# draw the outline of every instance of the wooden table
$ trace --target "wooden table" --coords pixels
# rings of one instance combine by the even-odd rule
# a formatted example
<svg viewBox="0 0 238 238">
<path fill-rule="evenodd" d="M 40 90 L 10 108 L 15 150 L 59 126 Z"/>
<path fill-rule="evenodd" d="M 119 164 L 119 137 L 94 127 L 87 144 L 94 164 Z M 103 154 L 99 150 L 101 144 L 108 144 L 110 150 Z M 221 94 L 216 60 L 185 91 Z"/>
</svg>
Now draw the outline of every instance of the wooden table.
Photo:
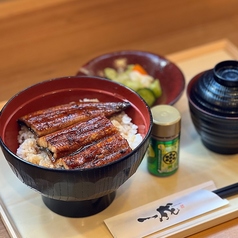
<svg viewBox="0 0 238 238">
<path fill-rule="evenodd" d="M 51 78 L 75 74 L 78 69 L 84 62 L 93 57 L 105 52 L 123 49 L 135 49 L 152 51 L 164 55 L 177 63 L 183 68 L 183 63 L 189 58 L 223 49 L 229 52 L 231 58 L 237 57 L 237 49 L 231 44 L 225 40 L 190 50 L 180 51 L 225 37 L 229 38 L 238 46 L 237 27 L 238 17 L 237 13 L 238 1 L 234 0 L 225 0 L 209 1 L 205 0 L 197 1 L 176 0 L 166 1 L 150 0 L 149 5 L 147 0 L 122 1 L 102 0 L 81 1 L 73 0 L 44 0 L 38 1 L 28 0 L 2 1 L 0 8 L 0 101 L 8 100 L 14 94 L 32 84 Z M 237 237 L 238 229 L 238 218 L 229 221 L 192 236 L 193 237 Z M 0 237 L 9 237 L 3 224 L 0 220 Z M 195 72 L 187 69 L 185 74 L 188 80 Z M 225 181 L 217 185 L 221 186 L 226 185 Z M 170 53 L 179 51 L 179 53 L 173 54 Z M 201 70 L 198 64 L 197 71 Z M 195 17 L 197 12 L 199 17 Z M 204 225 L 203 229 L 208 228 Z"/>
<path fill-rule="evenodd" d="M 204 67 L 211 67 L 217 60 L 234 59 L 238 59 L 238 51 L 236 47 L 230 42 L 226 40 L 222 40 L 214 43 L 197 47 L 173 54 L 165 56 L 170 59 L 176 63 L 183 71 L 187 80 L 197 73 L 204 69 Z M 190 235 L 190 237 L 236 237 L 238 230 L 238 213 L 236 205 L 234 210 L 226 212 L 220 216 L 218 212 L 217 218 L 215 214 L 210 221 L 210 217 L 207 222 L 203 223 L 198 220 L 198 224 L 190 228 L 183 229 L 179 232 L 173 237 L 180 237 L 186 235 Z M 15 234 L 19 232 L 18 231 L 17 224 L 12 223 L 11 217 L 9 223 L 5 216 L 4 218 L 8 229 Z M 232 178 L 226 179 L 219 179 L 213 176 L 214 179 L 218 187 L 225 186 L 227 182 L 232 182 Z M 167 181 L 171 183 L 172 180 L 173 184 L 181 175 L 181 170 L 183 170 L 183 166 L 186 166 L 186 164 L 183 160 L 180 170 L 174 175 L 179 177 L 169 177 Z M 0 224 L 0 234 L 3 237 L 8 237 L 7 231 L 1 222 Z M 184 94 L 182 98 L 178 103 L 175 104 L 182 112 L 185 107 L 180 104 L 184 104 L 185 96 Z M 237 162 L 237 155 L 232 156 L 233 162 Z M 237 204 L 238 197 L 234 200 L 230 200 L 231 203 Z M 190 175 L 192 180 L 199 180 L 202 178 L 197 178 Z M 202 147 L 202 151 L 203 149 L 207 154 L 211 153 Z M 1 102 L 0 107 L 2 107 L 5 102 Z M 186 158 L 186 153 L 183 153 L 183 147 L 182 152 Z M 198 67 L 193 67 L 195 63 Z M 159 182 L 166 183 L 165 179 L 164 181 Z M 200 142 L 195 142 L 198 143 L 200 146 Z M 186 185 L 191 186 L 189 183 Z M 22 223 L 20 226 L 24 226 Z M 206 216 L 204 219 L 207 220 Z M 6 205 L 6 210 L 8 209 Z M 210 178 L 209 176 L 206 178 Z"/>
</svg>

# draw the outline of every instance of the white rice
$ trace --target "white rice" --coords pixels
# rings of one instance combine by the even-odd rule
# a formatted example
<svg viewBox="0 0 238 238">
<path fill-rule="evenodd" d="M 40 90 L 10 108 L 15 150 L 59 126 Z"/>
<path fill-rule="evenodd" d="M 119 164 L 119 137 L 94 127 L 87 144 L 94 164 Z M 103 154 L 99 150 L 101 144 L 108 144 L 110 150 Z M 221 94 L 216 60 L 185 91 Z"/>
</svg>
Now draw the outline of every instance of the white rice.
<svg viewBox="0 0 238 238">
<path fill-rule="evenodd" d="M 49 157 L 45 151 L 40 149 L 37 145 L 36 140 L 36 136 L 31 132 L 24 126 L 22 126 L 18 136 L 18 141 L 20 145 L 18 149 L 16 154 L 20 157 L 34 164 L 40 165 L 45 167 L 54 168 L 54 166 L 51 161 Z"/>
<path fill-rule="evenodd" d="M 24 126 L 22 126 L 19 132 L 18 138 L 19 146 L 19 147 L 16 154 L 20 157 L 34 164 L 50 168 L 55 168 L 55 166 L 51 161 L 46 151 L 40 149 L 37 145 L 36 140 L 36 136 L 31 132 Z M 117 127 L 121 134 L 128 142 L 131 148 L 134 149 L 139 145 L 143 138 L 142 138 L 141 134 L 138 133 L 138 126 L 132 123 L 132 119 L 124 112 L 123 112 L 118 115 L 111 118 L 111 120 L 114 126 Z"/>
<path fill-rule="evenodd" d="M 134 149 L 139 145 L 142 140 L 142 138 L 141 134 L 137 133 L 138 127 L 138 126 L 132 123 L 132 119 L 124 112 L 121 112 L 120 114 L 111 118 L 111 120 L 114 126 L 119 130 L 121 135 L 127 140 L 131 148 Z"/>
</svg>

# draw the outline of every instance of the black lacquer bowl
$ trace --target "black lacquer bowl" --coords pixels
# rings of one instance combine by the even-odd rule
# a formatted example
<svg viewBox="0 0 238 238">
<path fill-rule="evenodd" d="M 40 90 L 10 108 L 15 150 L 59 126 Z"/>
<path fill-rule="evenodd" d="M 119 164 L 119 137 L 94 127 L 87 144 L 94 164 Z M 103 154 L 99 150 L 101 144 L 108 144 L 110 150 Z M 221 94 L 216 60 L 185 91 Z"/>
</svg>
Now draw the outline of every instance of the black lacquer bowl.
<svg viewBox="0 0 238 238">
<path fill-rule="evenodd" d="M 131 90 L 119 84 L 101 78 L 84 76 L 76 77 L 64 77 L 43 82 L 32 86 L 17 94 L 7 102 L 1 112 L 0 119 L 0 143 L 5 157 L 12 170 L 19 179 L 24 183 L 41 194 L 44 202 L 51 210 L 64 216 L 73 217 L 82 217 L 95 214 L 103 210 L 113 201 L 117 189 L 135 173 L 142 160 L 148 145 L 151 132 L 152 122 L 152 118 L 150 110 L 145 102 L 135 93 Z M 19 127 L 17 123 L 17 119 L 25 114 L 41 109 L 73 101 L 77 101 L 86 98 L 96 98 L 102 101 L 130 101 L 131 107 L 126 109 L 126 113 L 130 116 L 135 124 L 139 126 L 139 132 L 144 136 L 143 140 L 131 153 L 112 163 L 92 169 L 74 170 L 52 169 L 46 168 L 32 164 L 20 158 L 15 154 L 18 146 L 17 138 Z"/>
<path fill-rule="evenodd" d="M 238 61 L 224 61 L 217 64 L 214 68 L 201 73 L 192 78 L 187 87 L 187 95 L 189 104 L 191 119 L 197 131 L 200 135 L 203 143 L 207 148 L 215 152 L 223 154 L 233 154 L 238 153 Z"/>
</svg>

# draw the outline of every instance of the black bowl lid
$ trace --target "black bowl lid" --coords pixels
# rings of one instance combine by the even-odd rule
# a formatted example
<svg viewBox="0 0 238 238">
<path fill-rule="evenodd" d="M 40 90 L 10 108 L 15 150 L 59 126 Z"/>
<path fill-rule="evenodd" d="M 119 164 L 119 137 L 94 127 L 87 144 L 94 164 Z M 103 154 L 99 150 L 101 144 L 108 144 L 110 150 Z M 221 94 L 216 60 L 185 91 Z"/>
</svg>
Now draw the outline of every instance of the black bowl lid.
<svg viewBox="0 0 238 238">
<path fill-rule="evenodd" d="M 230 116 L 234 117 L 238 116 L 238 61 L 224 61 L 217 64 L 214 68 L 203 73 L 197 81 L 191 91 L 191 98 L 196 105 L 200 107 L 204 110 L 217 115 L 222 116 Z"/>
<path fill-rule="evenodd" d="M 238 61 L 224 61 L 219 63 L 214 67 L 213 72 L 215 80 L 220 84 L 226 87 L 238 87 Z"/>
</svg>

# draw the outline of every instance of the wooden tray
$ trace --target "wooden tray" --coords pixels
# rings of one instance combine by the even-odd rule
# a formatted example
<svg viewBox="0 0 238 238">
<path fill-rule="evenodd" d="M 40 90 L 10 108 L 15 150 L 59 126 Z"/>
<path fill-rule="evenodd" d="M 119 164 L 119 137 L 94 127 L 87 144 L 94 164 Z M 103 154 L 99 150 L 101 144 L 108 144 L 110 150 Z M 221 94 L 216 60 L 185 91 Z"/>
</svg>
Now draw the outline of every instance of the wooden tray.
<svg viewBox="0 0 238 238">
<path fill-rule="evenodd" d="M 236 178 L 238 173 L 237 162 L 238 164 L 238 155 L 233 155 L 225 156 L 214 153 L 206 149 L 201 142 L 199 137 L 191 123 L 186 95 L 186 90 L 182 97 L 175 105 L 182 114 L 180 165 L 178 172 L 170 177 L 161 178 L 150 175 L 147 171 L 146 166 L 146 158 L 142 163 L 137 171 L 125 184 L 121 186 L 117 192 L 116 198 L 110 206 L 99 214 L 90 217 L 82 218 L 67 218 L 55 214 L 46 208 L 41 199 L 41 195 L 32 190 L 20 182 L 11 171 L 0 151 L 0 195 L 2 206 L 1 213 L 10 234 L 14 237 L 32 237 L 33 233 L 35 238 L 62 237 L 112 237 L 109 231 L 103 221 L 108 218 L 174 193 L 210 180 L 213 180 L 218 188 L 237 182 Z M 224 40 L 213 43 L 174 54 L 168 55 L 167 58 L 176 63 L 180 67 L 184 74 L 187 82 L 195 75 L 204 70 L 212 68 L 220 61 L 231 59 L 238 59 L 238 49 L 229 42 Z M 154 237 L 181 237 L 190 235 L 215 225 L 225 222 L 238 216 L 238 196 L 234 196 L 229 199 L 229 206 L 225 207 L 159 232 Z"/>
</svg>

